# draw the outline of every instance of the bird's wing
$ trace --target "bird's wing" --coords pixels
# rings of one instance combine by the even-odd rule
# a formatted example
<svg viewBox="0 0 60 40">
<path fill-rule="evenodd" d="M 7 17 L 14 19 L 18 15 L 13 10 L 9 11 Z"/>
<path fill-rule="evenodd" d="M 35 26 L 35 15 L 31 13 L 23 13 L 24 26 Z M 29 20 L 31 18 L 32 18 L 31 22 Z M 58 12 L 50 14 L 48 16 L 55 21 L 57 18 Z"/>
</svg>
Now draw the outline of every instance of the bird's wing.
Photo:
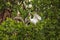
<svg viewBox="0 0 60 40">
<path fill-rule="evenodd" d="M 35 16 L 36 16 L 38 20 L 41 20 L 41 15 L 40 17 L 37 13 Z"/>
</svg>

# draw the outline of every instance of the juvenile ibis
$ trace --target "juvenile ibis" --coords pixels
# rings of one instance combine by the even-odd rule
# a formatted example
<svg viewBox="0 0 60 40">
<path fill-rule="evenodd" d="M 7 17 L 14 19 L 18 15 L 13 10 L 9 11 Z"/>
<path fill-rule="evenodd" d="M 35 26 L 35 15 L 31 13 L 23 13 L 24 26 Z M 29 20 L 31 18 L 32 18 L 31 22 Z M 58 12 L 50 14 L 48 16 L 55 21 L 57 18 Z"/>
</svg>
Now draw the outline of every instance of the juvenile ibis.
<svg viewBox="0 0 60 40">
<path fill-rule="evenodd" d="M 18 22 L 22 21 L 24 24 L 24 21 L 22 17 L 21 16 L 19 11 L 17 11 L 17 15 L 18 16 L 14 17 L 14 21 L 15 20 Z"/>
</svg>

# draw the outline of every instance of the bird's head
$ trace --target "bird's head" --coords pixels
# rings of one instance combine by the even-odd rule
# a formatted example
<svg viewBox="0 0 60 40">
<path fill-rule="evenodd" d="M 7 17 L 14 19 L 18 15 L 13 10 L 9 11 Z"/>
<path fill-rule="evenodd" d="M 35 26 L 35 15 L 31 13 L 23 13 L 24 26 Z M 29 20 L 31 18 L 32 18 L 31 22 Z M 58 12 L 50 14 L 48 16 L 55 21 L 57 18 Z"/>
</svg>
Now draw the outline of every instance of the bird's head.
<svg viewBox="0 0 60 40">
<path fill-rule="evenodd" d="M 20 12 L 18 10 L 17 12 L 17 16 L 20 16 Z"/>
</svg>

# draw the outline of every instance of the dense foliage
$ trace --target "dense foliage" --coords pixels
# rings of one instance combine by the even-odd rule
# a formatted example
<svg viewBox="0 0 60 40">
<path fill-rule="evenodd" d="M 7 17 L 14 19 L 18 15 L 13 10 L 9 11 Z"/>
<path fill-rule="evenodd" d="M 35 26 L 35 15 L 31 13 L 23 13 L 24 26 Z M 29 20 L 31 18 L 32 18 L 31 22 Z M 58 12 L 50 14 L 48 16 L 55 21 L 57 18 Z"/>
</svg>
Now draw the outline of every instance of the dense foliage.
<svg viewBox="0 0 60 40">
<path fill-rule="evenodd" d="M 8 0 L 10 1 L 3 0 L 5 1 L 1 0 L 0 1 L 0 11 L 4 8 L 8 7 L 12 9 L 13 13 L 12 11 L 12 17 L 15 16 L 16 16 L 17 10 L 18 9 L 21 13 L 21 14 L 24 19 L 27 15 L 29 10 L 30 11 L 31 11 L 33 15 L 36 11 L 42 18 L 42 20 L 35 25 L 31 23 L 30 25 L 26 26 L 25 23 L 20 22 L 18 23 L 14 20 L 12 18 L 8 18 L 6 19 L 8 20 L 4 21 L 3 22 L 0 26 L 0 40 L 60 40 L 60 22 L 59 24 L 60 20 L 60 0 L 33 0 L 30 2 L 26 2 L 27 5 L 31 3 L 32 4 L 32 8 L 28 8 L 24 9 L 22 6 L 23 3 L 20 2 L 23 1 L 22 2 L 26 0 L 23 0 L 19 1 L 21 0 L 16 1 L 18 0 Z M 19 2 L 22 4 L 19 5 L 18 6 L 17 2 Z"/>
</svg>

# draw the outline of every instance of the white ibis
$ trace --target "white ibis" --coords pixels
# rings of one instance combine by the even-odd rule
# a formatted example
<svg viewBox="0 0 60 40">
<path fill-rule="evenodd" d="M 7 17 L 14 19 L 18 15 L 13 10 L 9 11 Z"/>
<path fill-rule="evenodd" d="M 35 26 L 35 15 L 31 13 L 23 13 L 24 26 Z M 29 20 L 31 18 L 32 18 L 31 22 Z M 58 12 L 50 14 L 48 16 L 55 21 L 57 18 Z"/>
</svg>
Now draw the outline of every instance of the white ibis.
<svg viewBox="0 0 60 40">
<path fill-rule="evenodd" d="M 29 18 L 31 23 L 32 23 L 36 25 L 37 21 L 38 23 L 40 19 L 41 21 L 41 17 L 37 14 L 35 13 L 34 15 L 33 13 L 33 18 L 31 18 L 31 14 L 29 12 L 30 17 Z"/>
<path fill-rule="evenodd" d="M 30 3 L 32 0 L 29 0 Z"/>
<path fill-rule="evenodd" d="M 24 2 L 23 1 L 25 8 L 32 8 L 32 4 L 28 4 L 28 5 Z"/>
<path fill-rule="evenodd" d="M 32 8 L 32 4 L 30 4 L 29 3 L 28 8 Z"/>
</svg>

